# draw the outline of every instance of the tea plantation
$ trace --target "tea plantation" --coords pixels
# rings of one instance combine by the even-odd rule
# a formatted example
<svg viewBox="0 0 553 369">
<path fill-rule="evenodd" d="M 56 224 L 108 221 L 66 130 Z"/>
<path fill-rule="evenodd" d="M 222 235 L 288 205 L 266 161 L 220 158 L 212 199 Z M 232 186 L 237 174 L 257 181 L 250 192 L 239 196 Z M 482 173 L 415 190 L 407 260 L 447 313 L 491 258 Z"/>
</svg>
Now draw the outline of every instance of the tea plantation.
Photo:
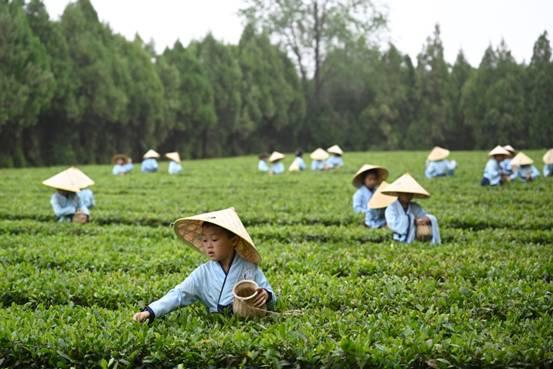
<svg viewBox="0 0 553 369">
<path fill-rule="evenodd" d="M 427 180 L 423 175 L 426 152 L 345 153 L 346 167 L 334 172 L 287 173 L 273 177 L 256 172 L 257 158 L 249 157 L 184 162 L 182 176 L 168 176 L 166 163 L 162 163 L 160 174 L 141 174 L 137 166 L 129 176 L 112 177 L 111 166 L 81 166 L 82 170 L 97 182 L 93 188 L 97 202 L 89 225 L 58 224 L 54 221 L 49 202 L 51 191 L 40 182 L 66 167 L 0 170 L 0 367 L 94 367 L 105 368 L 148 367 L 224 367 L 347 368 L 549 367 L 553 366 L 553 178 L 540 178 L 532 184 L 515 183 L 499 188 L 481 188 L 479 182 L 487 158 L 485 152 L 453 152 L 451 158 L 460 162 L 456 177 Z M 232 206 L 236 208 L 263 257 L 262 268 L 278 295 L 277 314 L 262 319 L 247 321 L 207 313 L 201 304 L 180 309 L 148 325 L 132 322 L 132 314 L 176 285 L 206 259 L 176 239 L 169 224 L 177 218 Z M 389 167 L 392 181 L 408 170 L 433 196 L 419 203 L 440 221 L 443 245 L 420 244 L 405 245 L 392 242 L 389 230 L 368 230 L 351 210 L 352 174 L 365 162 Z M 537 162 L 544 152 L 528 151 Z M 289 154 L 284 163 L 288 166 L 293 159 Z"/>
</svg>

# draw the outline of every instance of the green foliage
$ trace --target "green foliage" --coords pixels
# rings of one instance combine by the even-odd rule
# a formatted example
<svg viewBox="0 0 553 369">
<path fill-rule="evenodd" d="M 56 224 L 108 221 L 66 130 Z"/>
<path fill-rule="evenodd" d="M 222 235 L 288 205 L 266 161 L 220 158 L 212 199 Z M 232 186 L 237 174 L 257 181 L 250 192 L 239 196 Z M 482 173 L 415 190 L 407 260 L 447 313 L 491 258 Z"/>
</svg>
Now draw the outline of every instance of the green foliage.
<svg viewBox="0 0 553 369">
<path fill-rule="evenodd" d="M 93 188 L 98 205 L 92 212 L 92 222 L 82 226 L 54 222 L 48 201 L 51 191 L 39 183 L 61 167 L 0 171 L 0 363 L 9 368 L 74 367 L 251 367 L 371 368 L 526 367 L 550 367 L 553 363 L 551 340 L 553 333 L 553 223 L 551 216 L 553 181 L 543 177 L 532 183 L 512 183 L 500 188 L 481 188 L 478 181 L 486 159 L 486 152 L 453 152 L 451 157 L 460 163 L 456 177 L 427 180 L 422 176 L 426 152 L 345 153 L 346 167 L 334 172 L 287 173 L 277 177 L 256 173 L 256 158 L 252 156 L 229 159 L 185 161 L 183 176 L 167 176 L 167 163 L 161 163 L 161 173 L 146 175 L 135 172 L 123 177 L 112 177 L 109 166 L 83 166 L 83 170 L 97 182 Z M 249 322 L 210 314 L 199 304 L 177 310 L 147 326 L 130 321 L 133 313 L 183 280 L 204 258 L 177 240 L 169 224 L 177 218 L 234 205 L 263 257 L 261 266 L 278 295 L 277 312 L 301 310 L 297 315 L 277 315 Z M 368 230 L 351 210 L 351 176 L 365 162 L 379 163 L 391 169 L 391 180 L 409 170 L 433 196 L 419 204 L 439 218 L 444 244 L 436 246 L 417 242 L 407 245 L 392 242 L 389 230 Z M 537 159 L 543 152 L 529 151 L 530 156 Z M 293 156 L 286 157 L 284 165 L 289 165 Z"/>
</svg>

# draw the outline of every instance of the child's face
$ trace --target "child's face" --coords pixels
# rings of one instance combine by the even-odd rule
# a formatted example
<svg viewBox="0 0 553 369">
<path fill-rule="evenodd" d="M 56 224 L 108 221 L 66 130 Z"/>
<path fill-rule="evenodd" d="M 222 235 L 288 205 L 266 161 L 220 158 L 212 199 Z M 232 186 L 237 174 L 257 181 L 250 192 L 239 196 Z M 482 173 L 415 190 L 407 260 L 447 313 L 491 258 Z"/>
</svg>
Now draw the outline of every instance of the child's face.
<svg viewBox="0 0 553 369">
<path fill-rule="evenodd" d="M 399 200 L 401 204 L 406 205 L 410 203 L 413 197 L 413 194 L 405 193 L 400 193 L 398 197 Z"/>
<path fill-rule="evenodd" d="M 377 185 L 377 177 L 376 173 L 368 173 L 365 177 L 364 181 L 364 185 L 368 188 L 370 189 L 374 189 Z"/>
<path fill-rule="evenodd" d="M 495 160 L 498 162 L 499 162 L 503 161 L 506 157 L 505 155 L 494 155 Z"/>
<path fill-rule="evenodd" d="M 124 163 L 124 160 L 120 158 L 118 160 L 117 158 L 116 164 L 121 165 L 125 164 Z"/>
<path fill-rule="evenodd" d="M 225 230 L 217 226 L 209 225 L 204 225 L 202 228 L 202 243 L 205 252 L 211 260 L 220 261 L 224 260 L 232 255 L 236 241 L 236 236 L 232 236 Z"/>
</svg>

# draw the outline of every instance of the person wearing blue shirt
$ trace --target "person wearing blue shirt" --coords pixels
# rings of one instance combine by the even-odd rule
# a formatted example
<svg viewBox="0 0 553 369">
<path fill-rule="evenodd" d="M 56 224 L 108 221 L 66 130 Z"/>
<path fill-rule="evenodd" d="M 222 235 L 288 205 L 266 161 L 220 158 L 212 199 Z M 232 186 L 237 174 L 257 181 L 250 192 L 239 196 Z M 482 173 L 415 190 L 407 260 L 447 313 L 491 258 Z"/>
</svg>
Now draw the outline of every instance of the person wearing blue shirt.
<svg viewBox="0 0 553 369">
<path fill-rule="evenodd" d="M 268 173 L 270 169 L 268 164 L 268 160 L 269 156 L 267 153 L 263 153 L 259 155 L 258 170 L 259 172 Z"/>
<path fill-rule="evenodd" d="M 113 176 L 114 175 L 124 175 L 130 172 L 133 168 L 132 159 L 122 154 L 117 154 L 112 158 L 112 162 L 114 165 L 112 171 Z"/>
<path fill-rule="evenodd" d="M 457 165 L 456 161 L 452 160 L 446 160 L 450 153 L 450 151 L 446 149 L 436 146 L 427 157 L 427 161 L 425 171 L 425 177 L 430 178 L 448 176 L 453 176 Z"/>
<path fill-rule="evenodd" d="M 178 152 L 170 152 L 172 153 L 167 153 L 165 156 L 170 159 L 170 162 L 168 168 L 168 173 L 172 175 L 174 175 L 179 174 L 182 170 L 182 168 L 180 156 Z"/>
<path fill-rule="evenodd" d="M 437 244 L 441 243 L 441 239 L 439 226 L 436 217 L 427 213 L 416 203 L 411 201 L 414 198 L 427 198 L 431 195 L 421 186 L 409 174 L 405 174 L 389 185 L 382 190 L 382 194 L 393 196 L 397 196 L 397 200 L 393 202 L 386 208 L 385 213 L 386 223 L 388 227 L 393 233 L 393 240 L 404 243 L 412 243 L 415 239 L 421 241 L 429 241 L 433 244 Z"/>
<path fill-rule="evenodd" d="M 80 190 L 77 194 L 79 198 L 82 205 L 88 209 L 90 209 L 94 208 L 96 204 L 95 199 L 93 192 L 89 188 L 85 188 L 85 189 Z"/>
<path fill-rule="evenodd" d="M 202 302 L 210 313 L 232 313 L 233 298 L 233 287 L 242 280 L 253 280 L 258 286 L 257 293 L 252 305 L 259 310 L 274 306 L 276 299 L 273 289 L 258 265 L 261 258 L 250 237 L 233 208 L 222 210 L 177 220 L 174 225 L 174 229 L 179 238 L 208 257 L 210 261 L 199 266 L 181 283 L 176 286 L 160 299 L 151 303 L 140 312 L 134 314 L 133 319 L 140 322 L 160 317 L 180 307 L 192 304 L 197 301 Z"/>
<path fill-rule="evenodd" d="M 304 161 L 303 158 L 303 153 L 301 150 L 297 150 L 295 154 L 295 156 L 294 160 L 290 166 L 288 171 L 301 171 L 305 170 L 306 166 Z"/>
<path fill-rule="evenodd" d="M 496 146 L 493 150 L 489 152 L 488 156 L 490 157 L 486 164 L 481 182 L 481 186 L 495 186 L 503 184 L 509 181 L 509 177 L 507 175 L 503 170 L 500 164 L 510 153 L 501 146 Z"/>
<path fill-rule="evenodd" d="M 357 171 L 353 178 L 352 183 L 357 189 L 353 196 L 353 212 L 365 215 L 364 216 L 364 224 L 370 228 L 380 228 L 385 226 L 386 222 L 384 214 L 384 209 L 370 209 L 367 205 L 380 184 L 388 177 L 388 170 L 379 166 L 365 164 Z"/>
<path fill-rule="evenodd" d="M 278 175 L 283 173 L 285 169 L 283 164 L 282 161 L 285 157 L 286 156 L 281 153 L 274 151 L 269 158 L 269 162 L 271 165 L 270 169 L 269 174 L 274 175 Z"/>
<path fill-rule="evenodd" d="M 553 149 L 549 149 L 543 157 L 544 166 L 543 171 L 544 177 L 553 176 Z"/>
<path fill-rule="evenodd" d="M 94 184 L 92 180 L 77 168 L 71 167 L 41 182 L 45 185 L 56 190 L 51 196 L 50 201 L 55 217 L 58 222 L 72 222 L 76 216 L 80 222 L 87 222 L 90 215 L 90 207 L 95 205 L 94 197 L 91 190 L 86 189 L 80 194 L 81 189 Z"/>
<path fill-rule="evenodd" d="M 312 152 L 310 156 L 312 160 L 311 166 L 311 170 L 316 171 L 322 171 L 327 169 L 325 162 L 329 156 L 329 155 L 326 151 L 321 148 L 318 148 Z"/>
<path fill-rule="evenodd" d="M 155 151 L 151 149 L 144 155 L 144 159 L 141 165 L 141 171 L 145 173 L 152 173 L 157 172 L 159 167 L 156 159 L 159 158 L 159 154 Z"/>
<path fill-rule="evenodd" d="M 533 164 L 533 160 L 526 155 L 522 152 L 519 152 L 513 159 L 511 163 L 512 164 L 513 172 L 510 177 L 510 181 L 519 180 L 525 182 L 529 182 L 534 180 L 540 176 L 540 172 Z"/>
<path fill-rule="evenodd" d="M 344 164 L 343 156 L 343 152 L 341 148 L 337 145 L 333 145 L 326 151 L 330 154 L 331 154 L 330 158 L 327 159 L 326 164 L 327 168 L 330 169 L 334 169 L 342 167 Z"/>
<path fill-rule="evenodd" d="M 517 153 L 515 149 L 510 145 L 506 145 L 502 147 L 509 153 L 500 163 L 501 171 L 502 171 L 504 175 L 509 177 L 512 176 L 513 172 L 512 163 L 511 165 L 512 160 L 515 156 Z"/>
</svg>

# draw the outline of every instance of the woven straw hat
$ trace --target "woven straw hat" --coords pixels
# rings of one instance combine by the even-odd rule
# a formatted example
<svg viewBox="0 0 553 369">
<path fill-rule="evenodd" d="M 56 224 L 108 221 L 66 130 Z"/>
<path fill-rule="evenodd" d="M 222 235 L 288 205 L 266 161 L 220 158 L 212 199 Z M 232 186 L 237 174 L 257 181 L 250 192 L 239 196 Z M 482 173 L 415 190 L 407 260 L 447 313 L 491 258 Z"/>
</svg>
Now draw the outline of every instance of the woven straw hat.
<svg viewBox="0 0 553 369">
<path fill-rule="evenodd" d="M 167 158 L 176 162 L 179 163 L 181 162 L 180 156 L 178 152 L 172 152 L 170 153 L 166 153 L 165 155 Z"/>
<path fill-rule="evenodd" d="M 126 164 L 129 162 L 129 158 L 127 155 L 123 154 L 115 154 L 112 158 L 112 164 L 116 164 L 119 159 L 120 161 L 120 159 L 124 161 L 124 164 Z"/>
<path fill-rule="evenodd" d="M 508 151 L 512 154 L 515 154 L 516 152 L 516 150 L 510 145 L 506 145 L 502 147 L 504 148 L 504 149 Z"/>
<path fill-rule="evenodd" d="M 81 189 L 84 188 L 94 185 L 95 183 L 93 180 L 80 170 L 75 167 L 71 167 L 66 170 L 69 174 L 79 185 Z"/>
<path fill-rule="evenodd" d="M 275 151 L 271 154 L 271 155 L 268 160 L 272 163 L 285 158 L 285 155 L 279 152 Z"/>
<path fill-rule="evenodd" d="M 450 151 L 441 147 L 437 146 L 433 148 L 433 149 L 428 156 L 427 159 L 431 161 L 437 161 L 446 159 L 449 155 Z"/>
<path fill-rule="evenodd" d="M 551 149 L 547 151 L 543 157 L 543 162 L 548 165 L 553 164 L 553 149 Z"/>
<path fill-rule="evenodd" d="M 261 257 L 256 248 L 250 236 L 241 221 L 234 208 L 228 208 L 222 210 L 201 214 L 176 220 L 173 227 L 175 232 L 185 243 L 204 254 L 205 254 L 203 247 L 201 238 L 202 232 L 202 226 L 204 222 L 214 224 L 227 230 L 238 236 L 238 242 L 235 249 L 241 257 L 250 262 L 257 264 L 261 261 Z"/>
<path fill-rule="evenodd" d="M 387 169 L 383 167 L 376 165 L 364 164 L 355 174 L 352 180 L 352 183 L 354 187 L 358 188 L 362 186 L 362 180 L 363 174 L 371 170 L 375 170 L 377 174 L 377 183 L 381 183 L 384 180 L 388 178 L 389 173 Z"/>
<path fill-rule="evenodd" d="M 533 164 L 533 160 L 525 154 L 522 152 L 520 152 L 512 159 L 511 164 L 514 167 L 518 167 L 526 165 L 530 165 Z"/>
<path fill-rule="evenodd" d="M 290 166 L 289 165 L 288 171 L 292 172 L 299 171 L 300 171 L 299 163 L 295 160 L 294 160 Z"/>
<path fill-rule="evenodd" d="M 379 209 L 388 207 L 392 203 L 397 200 L 397 196 L 386 195 L 381 192 L 390 184 L 385 181 L 383 181 L 378 188 L 371 198 L 368 203 L 368 207 L 372 209 Z"/>
<path fill-rule="evenodd" d="M 338 155 L 343 155 L 343 152 L 341 148 L 337 145 L 334 145 L 327 149 L 327 151 L 328 153 Z"/>
<path fill-rule="evenodd" d="M 82 189 L 83 179 L 76 176 L 68 169 L 67 169 L 43 181 L 42 184 L 55 189 L 67 191 L 72 192 L 78 192 Z"/>
<path fill-rule="evenodd" d="M 403 193 L 413 194 L 413 198 L 429 198 L 430 194 L 409 174 L 404 174 L 404 175 L 395 180 L 395 181 L 387 186 L 381 192 L 386 195 L 397 196 Z"/>
<path fill-rule="evenodd" d="M 511 155 L 509 151 L 508 151 L 504 148 L 503 147 L 498 145 L 492 150 L 488 153 L 488 156 L 500 155 L 504 155 L 508 156 Z"/>
<path fill-rule="evenodd" d="M 310 158 L 313 160 L 326 160 L 329 156 L 329 155 L 326 151 L 321 148 L 318 148 L 310 154 Z"/>
<path fill-rule="evenodd" d="M 154 158 L 158 158 L 160 157 L 159 153 L 151 149 L 144 154 L 143 158 L 145 159 Z"/>
</svg>

